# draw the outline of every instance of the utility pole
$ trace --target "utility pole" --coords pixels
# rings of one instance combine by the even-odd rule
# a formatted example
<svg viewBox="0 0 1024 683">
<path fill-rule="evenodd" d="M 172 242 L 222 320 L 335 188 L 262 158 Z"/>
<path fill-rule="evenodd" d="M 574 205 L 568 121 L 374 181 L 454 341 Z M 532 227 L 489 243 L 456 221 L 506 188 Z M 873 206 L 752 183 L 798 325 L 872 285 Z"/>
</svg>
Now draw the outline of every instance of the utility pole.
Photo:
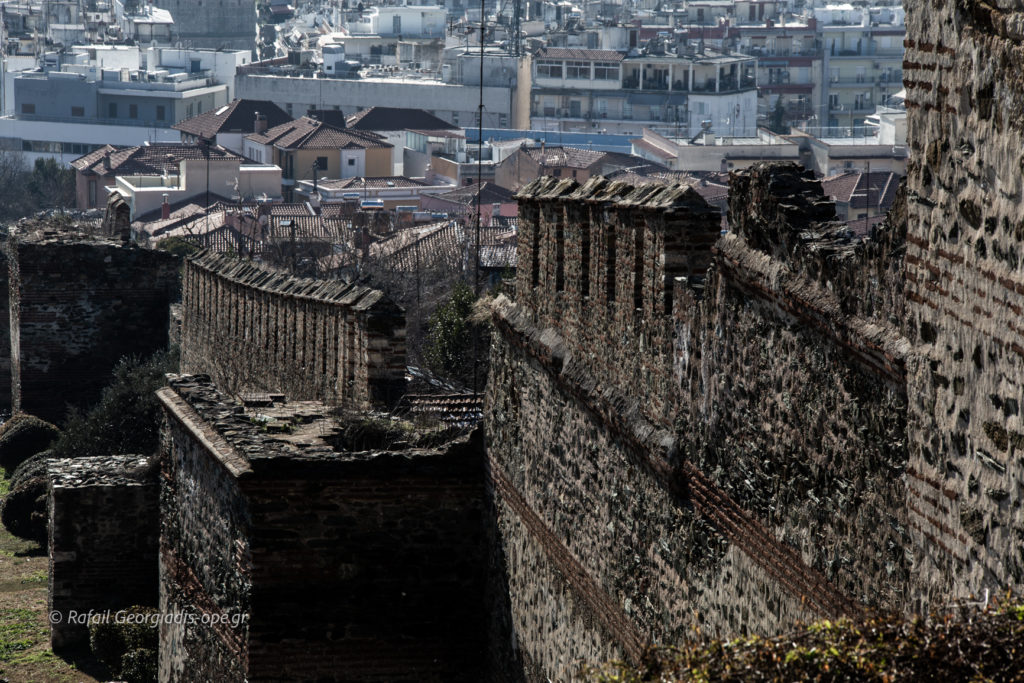
<svg viewBox="0 0 1024 683">
<path fill-rule="evenodd" d="M 483 98 L 484 88 L 484 62 L 486 25 L 485 0 L 481 0 L 480 47 L 478 123 L 478 139 L 477 182 L 475 225 L 474 274 L 474 293 L 476 297 L 480 297 L 480 250 L 482 179 L 482 150 L 483 146 L 482 123 L 484 108 Z M 473 394 L 479 393 L 479 330 L 474 330 L 473 337 Z"/>
</svg>

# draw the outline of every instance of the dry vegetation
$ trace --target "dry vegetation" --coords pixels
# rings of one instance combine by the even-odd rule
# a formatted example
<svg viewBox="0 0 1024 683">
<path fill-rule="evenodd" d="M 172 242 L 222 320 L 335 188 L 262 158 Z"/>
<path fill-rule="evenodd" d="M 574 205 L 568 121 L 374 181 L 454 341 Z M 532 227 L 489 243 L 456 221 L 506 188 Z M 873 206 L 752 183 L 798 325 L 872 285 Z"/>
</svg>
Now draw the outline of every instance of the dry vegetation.
<svg viewBox="0 0 1024 683">
<path fill-rule="evenodd" d="M 968 604 L 958 605 L 947 614 L 933 614 L 927 619 L 906 620 L 897 616 L 871 615 L 861 620 L 820 621 L 786 635 L 769 638 L 752 637 L 652 650 L 639 667 L 613 663 L 589 672 L 592 679 L 603 683 L 621 683 L 693 681 L 977 681 L 1024 681 L 1024 602 L 1007 597 L 984 608 Z"/>
</svg>

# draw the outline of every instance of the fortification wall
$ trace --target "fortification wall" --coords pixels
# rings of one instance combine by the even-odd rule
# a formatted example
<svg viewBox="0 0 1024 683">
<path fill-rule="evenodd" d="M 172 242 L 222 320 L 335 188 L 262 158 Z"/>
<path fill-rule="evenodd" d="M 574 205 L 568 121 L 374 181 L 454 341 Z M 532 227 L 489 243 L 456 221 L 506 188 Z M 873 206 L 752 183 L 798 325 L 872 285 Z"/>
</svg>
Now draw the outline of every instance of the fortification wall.
<svg viewBox="0 0 1024 683">
<path fill-rule="evenodd" d="M 116 242 L 79 235 L 53 236 L 40 234 L 6 241 L 4 248 L 7 256 L 8 310 L 11 362 L 11 406 L 52 421 L 64 420 L 68 406 L 86 407 L 97 400 L 115 364 L 124 356 L 144 357 L 168 346 L 168 305 L 178 297 L 180 260 L 167 252 L 127 248 Z"/>
<path fill-rule="evenodd" d="M 59 650 L 88 644 L 88 626 L 72 619 L 72 613 L 84 614 L 125 609 L 136 605 L 157 606 L 157 549 L 160 522 L 158 515 L 159 486 L 157 468 L 148 459 L 135 456 L 108 456 L 57 460 L 48 467 L 49 549 L 49 613 L 58 615 L 50 620 L 52 649 Z"/>
<path fill-rule="evenodd" d="M 240 624 L 216 629 L 199 624 L 170 624 L 161 629 L 161 680 L 215 680 L 480 681 L 487 632 L 484 625 L 483 469 L 479 442 L 463 438 L 434 449 L 403 447 L 354 453 L 334 448 L 335 426 L 322 403 L 306 402 L 257 409 L 290 427 L 274 434 L 202 380 L 181 376 L 160 392 L 170 424 L 170 438 L 164 453 L 163 530 L 161 541 L 161 607 L 171 612 L 221 615 Z"/>
<path fill-rule="evenodd" d="M 404 392 L 405 352 L 405 314 L 379 291 L 345 282 L 301 279 L 261 268 L 251 262 L 206 252 L 186 261 L 182 305 L 182 371 L 189 373 L 209 373 L 218 386 L 231 393 L 246 391 L 284 392 L 294 399 L 318 399 L 358 408 L 376 404 L 393 405 Z"/>
<path fill-rule="evenodd" d="M 1016 1 L 908 3 L 906 52 L 904 66 L 911 162 L 908 168 L 907 333 L 920 351 L 919 361 L 910 368 L 911 412 L 908 510 L 916 547 L 914 596 L 923 604 L 938 596 L 975 594 L 1024 585 L 1024 513 L 1020 506 L 1020 483 L 1024 478 L 1024 417 L 1020 412 L 1024 375 L 1024 328 L 1019 321 L 1024 305 L 1024 201 L 1024 50 L 1024 13 Z"/>
<path fill-rule="evenodd" d="M 529 679 L 563 679 L 577 666 L 623 654 L 635 658 L 644 642 L 678 643 L 692 627 L 720 635 L 777 631 L 798 619 L 854 612 L 863 604 L 902 607 L 909 570 L 907 525 L 900 474 L 906 461 L 906 356 L 911 348 L 888 316 L 900 296 L 902 231 L 891 226 L 863 245 L 838 226 L 818 183 L 793 166 L 759 166 L 734 176 L 729 235 L 718 241 L 719 215 L 685 189 L 632 188 L 598 179 L 580 187 L 569 181 L 539 180 L 521 193 L 520 253 L 515 304 L 501 299 L 494 307 L 496 334 L 487 403 L 487 437 L 501 542 L 511 594 L 507 617 Z"/>
</svg>

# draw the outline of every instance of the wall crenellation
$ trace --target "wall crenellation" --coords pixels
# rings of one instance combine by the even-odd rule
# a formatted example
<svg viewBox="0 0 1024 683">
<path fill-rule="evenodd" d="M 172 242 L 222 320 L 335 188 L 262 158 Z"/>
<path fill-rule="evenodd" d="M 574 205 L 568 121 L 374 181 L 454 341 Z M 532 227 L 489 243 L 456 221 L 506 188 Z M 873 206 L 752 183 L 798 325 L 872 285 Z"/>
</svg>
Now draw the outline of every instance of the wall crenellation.
<svg viewBox="0 0 1024 683">
<path fill-rule="evenodd" d="M 227 391 L 280 391 L 296 399 L 323 399 L 358 408 L 372 405 L 393 405 L 405 392 L 405 324 L 403 311 L 379 291 L 345 282 L 296 278 L 227 256 L 204 252 L 186 261 L 183 285 L 182 370 L 208 373 Z"/>
<path fill-rule="evenodd" d="M 905 500 L 907 365 L 911 347 L 887 306 L 898 300 L 903 244 L 899 227 L 885 226 L 870 240 L 856 239 L 839 223 L 818 182 L 794 165 L 757 165 L 732 177 L 728 235 L 720 236 L 721 215 L 688 187 L 632 186 L 594 177 L 586 185 L 544 177 L 521 190 L 520 254 L 515 303 L 501 298 L 493 307 L 496 328 L 486 418 L 501 545 L 516 592 L 508 619 L 530 662 L 553 679 L 566 677 L 566 662 L 608 658 L 633 647 L 614 617 L 589 617 L 579 586 L 599 586 L 602 615 L 615 603 L 649 642 L 679 642 L 691 627 L 719 635 L 774 631 L 796 620 L 853 613 L 865 606 L 903 607 L 910 571 L 906 509 L 880 502 Z M 560 595 L 565 613 L 538 612 L 541 594 Z M 554 619 L 554 632 L 541 639 L 530 631 L 535 620 Z M 577 583 L 550 578 L 566 571 L 567 557 L 583 576 Z M 550 549 L 551 537 L 565 539 L 560 548 Z"/>
</svg>

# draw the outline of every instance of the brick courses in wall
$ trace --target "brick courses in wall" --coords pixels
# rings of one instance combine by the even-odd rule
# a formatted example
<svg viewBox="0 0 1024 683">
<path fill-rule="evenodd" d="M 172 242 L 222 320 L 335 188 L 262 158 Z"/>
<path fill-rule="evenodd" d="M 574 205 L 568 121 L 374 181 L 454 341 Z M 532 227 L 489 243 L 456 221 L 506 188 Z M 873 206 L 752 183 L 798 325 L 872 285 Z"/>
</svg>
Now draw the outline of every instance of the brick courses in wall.
<svg viewBox="0 0 1024 683">
<path fill-rule="evenodd" d="M 465 436 L 435 448 L 417 448 L 405 444 L 358 452 L 344 451 L 335 438 L 341 425 L 323 402 L 294 402 L 250 409 L 226 400 L 205 378 L 175 376 L 159 395 L 167 413 L 168 436 L 162 458 L 163 486 L 161 506 L 160 603 L 164 611 L 217 615 L 229 625 L 171 624 L 161 629 L 160 681 L 222 680 L 481 681 L 486 639 L 484 603 L 484 465 L 478 441 Z"/>
<path fill-rule="evenodd" d="M 907 475 L 909 525 L 915 540 L 915 600 L 922 605 L 950 596 L 982 595 L 985 591 L 1024 587 L 1024 513 L 1020 506 L 1024 466 L 1024 417 L 1020 412 L 1024 382 L 1024 250 L 1024 54 L 1021 49 L 1023 14 L 1018 2 L 966 0 L 962 2 L 909 3 L 907 7 L 907 35 L 904 68 L 911 162 L 908 166 L 908 228 L 906 265 L 907 333 L 920 354 L 909 370 L 911 423 Z"/>
<path fill-rule="evenodd" d="M 220 387 L 230 392 L 257 391 L 283 392 L 295 399 L 320 399 L 353 408 L 394 404 L 405 392 L 405 323 L 403 310 L 377 290 L 336 280 L 328 281 L 296 278 L 229 256 L 204 252 L 186 261 L 183 288 L 181 335 L 183 371 L 209 373 Z"/>
<path fill-rule="evenodd" d="M 168 346 L 168 306 L 179 296 L 179 258 L 165 252 L 132 248 L 104 238 L 74 234 L 53 235 L 39 232 L 24 236 L 8 237 L 4 242 L 8 297 L 3 297 L 7 334 L 0 338 L 9 348 L 10 397 L 12 407 L 54 421 L 63 421 L 69 405 L 83 408 L 97 400 L 115 365 L 124 356 L 145 357 Z M 0 359 L 0 379 L 4 378 L 4 362 Z"/>
<path fill-rule="evenodd" d="M 159 491 L 158 470 L 154 461 L 138 456 L 109 456 L 54 460 L 48 466 L 49 550 L 49 612 L 60 614 L 60 620 L 51 620 L 51 647 L 56 651 L 88 645 L 88 626 L 70 622 L 71 613 L 112 612 L 138 605 L 157 606 L 157 553 L 159 533 Z"/>
<path fill-rule="evenodd" d="M 734 177 L 729 220 L 733 233 L 719 240 L 720 214 L 687 188 L 635 187 L 598 178 L 585 184 L 542 178 L 520 192 L 520 253 L 515 302 L 500 298 L 493 306 L 496 334 L 485 418 L 499 536 L 509 590 L 508 620 L 530 679 L 564 680 L 583 664 L 620 656 L 635 657 L 639 642 L 680 643 L 694 627 L 715 635 L 776 631 L 799 619 L 855 613 L 865 605 L 902 607 L 910 568 L 902 470 L 906 464 L 906 361 L 911 346 L 888 315 L 901 287 L 902 226 L 886 225 L 868 242 L 857 241 L 834 220 L 834 208 L 813 179 L 795 166 L 758 166 Z"/>
</svg>

